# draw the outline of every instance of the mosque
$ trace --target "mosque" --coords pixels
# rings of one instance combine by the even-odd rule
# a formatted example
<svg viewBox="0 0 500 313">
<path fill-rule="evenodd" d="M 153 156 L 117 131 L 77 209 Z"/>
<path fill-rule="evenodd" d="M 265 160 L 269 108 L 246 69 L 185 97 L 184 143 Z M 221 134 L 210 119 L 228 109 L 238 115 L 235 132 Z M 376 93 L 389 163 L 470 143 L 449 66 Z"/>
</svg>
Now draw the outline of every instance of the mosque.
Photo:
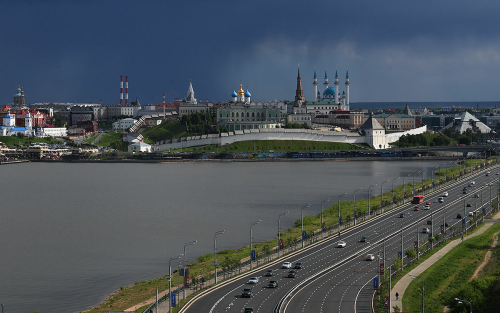
<svg viewBox="0 0 500 313">
<path fill-rule="evenodd" d="M 30 136 L 34 135 L 34 132 L 32 118 L 29 109 L 25 118 L 25 127 L 15 127 L 15 117 L 10 114 L 10 110 L 7 114 L 3 119 L 3 126 L 0 126 L 0 132 L 1 136 L 14 136 L 20 133 L 26 136 Z"/>
<path fill-rule="evenodd" d="M 333 86 L 329 83 L 327 71 L 325 69 L 324 86 L 324 90 L 322 95 L 318 89 L 318 80 L 316 70 L 314 71 L 313 84 L 314 88 L 313 97 L 313 101 L 306 101 L 305 104 L 307 108 L 307 113 L 319 115 L 326 115 L 333 111 L 339 110 L 348 111 L 350 110 L 349 99 L 349 89 L 350 83 L 348 70 L 346 71 L 345 86 L 345 90 L 340 93 L 338 71 L 335 72 L 335 78 Z"/>
</svg>

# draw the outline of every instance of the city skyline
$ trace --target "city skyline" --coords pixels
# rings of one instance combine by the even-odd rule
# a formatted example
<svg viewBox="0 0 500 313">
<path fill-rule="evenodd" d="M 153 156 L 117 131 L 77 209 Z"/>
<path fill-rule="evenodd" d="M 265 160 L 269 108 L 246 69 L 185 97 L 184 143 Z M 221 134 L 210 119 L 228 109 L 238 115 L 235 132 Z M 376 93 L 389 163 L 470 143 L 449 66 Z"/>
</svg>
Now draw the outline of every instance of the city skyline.
<svg viewBox="0 0 500 313">
<path fill-rule="evenodd" d="M 119 75 L 129 75 L 129 100 L 138 97 L 142 104 L 161 103 L 164 92 L 167 102 L 186 95 L 191 78 L 197 99 L 219 102 L 230 100 L 232 91 L 242 83 L 255 100 L 294 100 L 297 66 L 299 62 L 305 99 L 311 101 L 313 93 L 313 74 L 316 67 L 320 86 L 326 68 L 331 83 L 337 69 L 342 82 L 348 68 L 351 82 L 351 102 L 476 101 L 497 101 L 496 78 L 500 69 L 499 39 L 497 14 L 500 10 L 500 3 L 488 0 L 478 4 L 462 1 L 405 3 L 359 1 L 352 3 L 325 1 L 302 2 L 298 1 L 260 1 L 235 3 L 228 1 L 150 1 L 146 2 L 124 1 L 87 1 L 20 1 L 5 4 L 0 16 L 7 28 L 0 36 L 3 47 L 0 86 L 0 104 L 11 103 L 18 84 L 24 87 L 27 103 L 42 102 L 87 102 L 113 104 L 119 103 Z"/>
</svg>

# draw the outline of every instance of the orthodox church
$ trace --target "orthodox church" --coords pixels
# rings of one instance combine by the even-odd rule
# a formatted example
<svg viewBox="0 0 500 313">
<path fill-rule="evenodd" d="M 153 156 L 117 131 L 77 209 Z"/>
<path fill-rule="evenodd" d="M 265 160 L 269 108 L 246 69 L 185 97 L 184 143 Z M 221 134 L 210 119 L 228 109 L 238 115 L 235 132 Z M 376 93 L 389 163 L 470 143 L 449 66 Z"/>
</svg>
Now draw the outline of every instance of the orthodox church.
<svg viewBox="0 0 500 313">
<path fill-rule="evenodd" d="M 30 136 L 34 135 L 34 131 L 33 126 L 31 115 L 28 110 L 25 120 L 25 127 L 15 127 L 15 118 L 11 115 L 10 110 L 3 119 L 3 126 L 0 126 L 0 132 L 1 136 L 12 136 L 16 135 L 20 133 L 26 136 Z"/>
</svg>

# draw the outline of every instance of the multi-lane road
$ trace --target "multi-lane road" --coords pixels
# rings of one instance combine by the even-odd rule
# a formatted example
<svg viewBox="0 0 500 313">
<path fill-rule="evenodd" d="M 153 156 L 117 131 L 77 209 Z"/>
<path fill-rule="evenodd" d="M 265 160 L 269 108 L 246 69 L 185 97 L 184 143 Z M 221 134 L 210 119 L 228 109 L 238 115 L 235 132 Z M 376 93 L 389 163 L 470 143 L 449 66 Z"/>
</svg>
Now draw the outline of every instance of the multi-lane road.
<svg viewBox="0 0 500 313">
<path fill-rule="evenodd" d="M 450 226 L 461 225 L 462 220 L 457 218 L 457 213 L 469 221 L 468 212 L 485 207 L 489 210 L 498 188 L 498 167 L 490 167 L 458 181 L 448 184 L 445 188 L 435 189 L 429 194 L 425 194 L 425 201 L 431 201 L 430 210 L 424 210 L 424 202 L 419 205 L 420 211 L 414 211 L 415 204 L 407 204 L 370 220 L 344 232 L 339 237 L 335 235 L 290 255 L 285 256 L 274 262 L 221 284 L 198 297 L 184 308 L 182 312 L 243 312 L 245 307 L 252 307 L 254 312 L 296 312 L 371 312 L 371 303 L 360 297 L 360 292 L 363 286 L 371 284 L 378 271 L 379 263 L 377 256 L 372 262 L 365 259 L 367 254 L 382 255 L 384 238 L 387 267 L 401 250 L 401 233 L 403 233 L 403 252 L 413 247 L 418 235 L 420 243 L 429 236 L 421 231 L 426 226 L 433 233 L 440 233 L 440 226 L 446 221 Z M 294 263 L 303 262 L 302 268 L 297 270 L 296 278 L 287 278 L 288 269 L 281 269 L 281 264 L 286 261 Z M 244 287 L 253 287 L 253 296 L 249 298 L 240 297 Z M 278 288 L 267 288 L 269 280 L 277 280 Z M 253 276 L 259 277 L 258 284 L 248 284 L 249 278 Z M 274 269 L 275 276 L 271 277 L 264 276 L 268 269 Z M 444 199 L 444 203 L 439 203 L 438 199 L 445 191 L 449 194 Z M 463 187 L 468 186 L 474 180 L 474 185 L 468 188 L 467 194 L 463 194 Z M 338 247 L 339 240 L 346 242 L 346 246 L 342 248 Z M 367 242 L 360 242 L 361 237 L 367 237 Z M 468 202 L 473 207 L 465 207 Z M 404 217 L 400 217 L 401 213 L 405 213 Z M 489 170 L 491 175 L 485 175 Z"/>
</svg>

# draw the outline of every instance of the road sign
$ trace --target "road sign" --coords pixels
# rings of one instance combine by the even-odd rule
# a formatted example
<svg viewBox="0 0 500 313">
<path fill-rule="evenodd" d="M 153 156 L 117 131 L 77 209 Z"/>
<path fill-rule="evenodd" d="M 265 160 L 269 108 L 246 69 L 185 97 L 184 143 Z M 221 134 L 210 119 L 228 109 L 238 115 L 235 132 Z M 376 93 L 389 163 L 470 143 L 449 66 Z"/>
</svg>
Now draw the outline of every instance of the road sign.
<svg viewBox="0 0 500 313">
<path fill-rule="evenodd" d="M 340 225 L 343 225 L 343 218 L 344 217 L 340 216 Z"/>
<path fill-rule="evenodd" d="M 398 251 L 398 255 L 401 259 L 402 257 L 402 252 L 400 251 Z"/>
<path fill-rule="evenodd" d="M 444 233 L 444 225 L 440 225 L 441 227 L 441 233 Z"/>
<path fill-rule="evenodd" d="M 253 250 L 251 252 L 251 257 L 252 261 L 255 261 L 256 259 L 256 252 L 257 251 Z"/>
<path fill-rule="evenodd" d="M 433 180 L 432 182 L 432 186 L 434 189 L 435 185 L 435 182 Z"/>
<path fill-rule="evenodd" d="M 189 275 L 186 275 L 185 278 L 185 288 L 189 288 L 190 284 L 189 286 Z"/>
<path fill-rule="evenodd" d="M 465 224 L 465 218 L 462 219 L 462 224 Z"/>
<path fill-rule="evenodd" d="M 416 241 L 414 241 L 414 247 L 417 248 L 418 246 L 418 242 Z"/>
<path fill-rule="evenodd" d="M 283 243 L 283 239 L 280 239 L 279 243 L 280 249 L 283 249 L 284 247 Z"/>
<path fill-rule="evenodd" d="M 218 266 L 221 264 L 218 262 L 212 262 L 212 266 Z"/>
<path fill-rule="evenodd" d="M 302 238 L 303 240 L 307 239 L 307 235 L 306 231 L 302 231 Z"/>
<path fill-rule="evenodd" d="M 373 287 L 376 289 L 378 289 L 379 284 L 378 283 L 378 277 L 375 277 L 373 283 Z"/>
<path fill-rule="evenodd" d="M 486 215 L 486 208 L 483 207 L 482 209 L 483 213 L 483 215 Z"/>
<path fill-rule="evenodd" d="M 446 176 L 446 180 L 448 183 L 449 179 L 449 176 Z"/>
<path fill-rule="evenodd" d="M 428 234 L 428 237 L 432 237 L 432 233 L 430 231 Z"/>
<path fill-rule="evenodd" d="M 413 194 L 416 195 L 416 188 L 413 189 Z"/>
<path fill-rule="evenodd" d="M 171 305 L 172 307 L 176 307 L 176 294 L 174 293 L 172 294 L 171 295 Z"/>
<path fill-rule="evenodd" d="M 326 230 L 326 223 L 322 223 L 324 224 L 322 225 L 323 227 L 322 226 L 324 233 Z"/>
<path fill-rule="evenodd" d="M 384 263 L 380 263 L 380 274 L 383 274 L 384 269 L 383 264 Z"/>
<path fill-rule="evenodd" d="M 389 297 L 387 296 L 385 296 L 384 309 L 387 309 L 385 310 L 389 309 Z"/>
<path fill-rule="evenodd" d="M 358 212 L 356 209 L 354 213 L 355 213 L 355 218 L 358 218 Z"/>
</svg>

